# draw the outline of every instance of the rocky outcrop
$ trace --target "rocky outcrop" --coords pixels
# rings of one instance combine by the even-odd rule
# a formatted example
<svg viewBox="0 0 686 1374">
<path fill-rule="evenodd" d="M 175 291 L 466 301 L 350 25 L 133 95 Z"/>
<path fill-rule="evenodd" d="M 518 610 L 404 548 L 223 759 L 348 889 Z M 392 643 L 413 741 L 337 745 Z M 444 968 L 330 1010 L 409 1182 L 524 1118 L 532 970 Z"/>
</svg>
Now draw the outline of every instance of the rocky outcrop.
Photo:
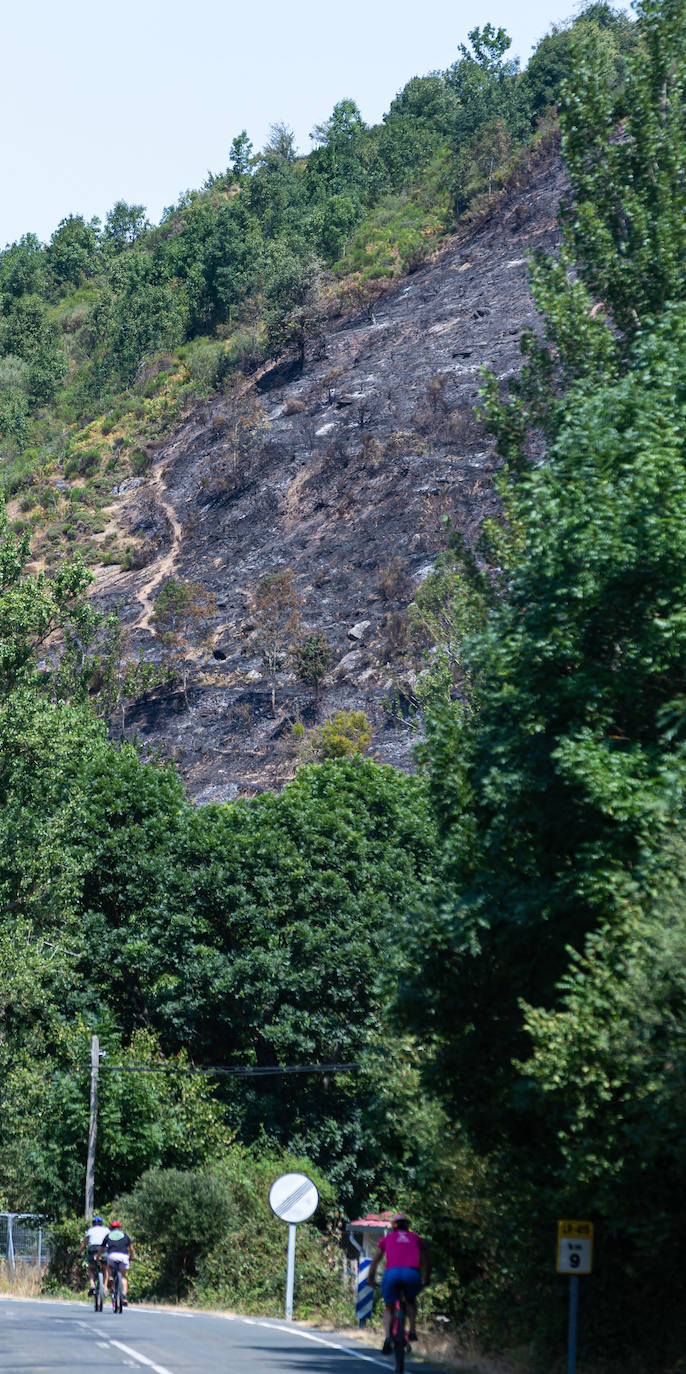
<svg viewBox="0 0 686 1374">
<path fill-rule="evenodd" d="M 533 172 L 528 186 L 513 193 L 490 219 L 461 232 L 438 257 L 392 287 L 370 311 L 331 322 L 301 372 L 287 364 L 262 371 L 247 389 L 218 395 L 195 412 L 157 454 L 150 478 L 119 493 L 113 514 L 120 525 L 144 538 L 145 566 L 123 573 L 103 572 L 94 593 L 105 607 L 117 605 L 136 642 L 151 658 L 161 653 L 149 627 L 153 594 L 168 576 L 201 582 L 215 594 L 217 610 L 213 646 L 195 656 L 186 708 L 182 693 L 155 692 L 130 712 L 127 729 L 175 758 L 193 796 L 221 800 L 280 784 L 294 766 L 289 747 L 290 722 L 314 723 L 341 709 L 365 709 L 373 729 L 372 749 L 383 761 L 410 767 L 412 731 L 385 706 L 398 658 L 398 620 L 445 543 L 445 515 L 473 542 L 483 519 L 498 508 L 492 484 L 494 448 L 473 414 L 484 366 L 504 380 L 519 370 L 521 329 L 536 323 L 527 283 L 526 255 L 534 248 L 553 249 L 557 239 L 556 208 L 565 185 L 561 165 L 552 159 Z M 332 664 L 319 695 L 298 683 L 286 664 L 277 681 L 276 717 L 250 623 L 250 597 L 261 575 L 290 567 L 302 602 L 302 627 L 325 632 L 333 650 Z"/>
</svg>

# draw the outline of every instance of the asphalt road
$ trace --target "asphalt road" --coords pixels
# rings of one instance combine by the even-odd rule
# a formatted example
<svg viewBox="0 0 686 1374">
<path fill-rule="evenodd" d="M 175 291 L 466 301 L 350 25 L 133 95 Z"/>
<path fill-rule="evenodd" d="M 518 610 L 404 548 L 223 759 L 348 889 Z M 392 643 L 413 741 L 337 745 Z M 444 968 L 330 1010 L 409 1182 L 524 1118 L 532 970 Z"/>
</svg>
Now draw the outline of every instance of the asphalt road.
<svg viewBox="0 0 686 1374">
<path fill-rule="evenodd" d="M 0 1370 L 9 1374 L 95 1374 L 127 1368 L 166 1374 L 373 1374 L 374 1366 L 391 1374 L 392 1360 L 371 1349 L 337 1339 L 336 1335 L 311 1331 L 294 1323 L 199 1313 L 185 1313 L 132 1306 L 116 1317 L 110 1309 L 96 1315 L 86 1303 L 1 1298 L 0 1303 Z"/>
</svg>

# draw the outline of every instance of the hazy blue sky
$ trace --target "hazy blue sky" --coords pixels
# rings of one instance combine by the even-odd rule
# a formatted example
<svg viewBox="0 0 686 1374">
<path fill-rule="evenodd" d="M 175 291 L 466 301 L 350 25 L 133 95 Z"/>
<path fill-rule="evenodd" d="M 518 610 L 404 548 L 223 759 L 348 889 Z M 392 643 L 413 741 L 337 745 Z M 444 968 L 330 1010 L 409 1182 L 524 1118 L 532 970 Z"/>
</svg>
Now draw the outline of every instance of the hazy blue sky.
<svg viewBox="0 0 686 1374">
<path fill-rule="evenodd" d="M 119 0 L 106 6 L 87 0 L 36 0 L 6 7 L 2 38 L 3 69 L 0 90 L 1 246 L 30 231 L 46 242 L 61 219 L 71 213 L 103 217 L 118 199 L 144 204 L 152 221 L 186 189 L 200 187 L 208 172 L 225 170 L 232 138 L 245 127 L 257 150 L 265 144 L 270 124 L 282 120 L 294 129 L 299 150 L 310 151 L 310 129 L 327 118 L 339 98 L 355 99 L 367 123 L 379 121 L 399 89 L 413 76 L 450 65 L 471 27 L 489 22 L 506 27 L 522 63 L 551 24 L 577 12 L 576 0 L 490 0 L 482 5 L 470 0 L 348 0 L 330 7 L 322 0 L 239 0 Z"/>
</svg>

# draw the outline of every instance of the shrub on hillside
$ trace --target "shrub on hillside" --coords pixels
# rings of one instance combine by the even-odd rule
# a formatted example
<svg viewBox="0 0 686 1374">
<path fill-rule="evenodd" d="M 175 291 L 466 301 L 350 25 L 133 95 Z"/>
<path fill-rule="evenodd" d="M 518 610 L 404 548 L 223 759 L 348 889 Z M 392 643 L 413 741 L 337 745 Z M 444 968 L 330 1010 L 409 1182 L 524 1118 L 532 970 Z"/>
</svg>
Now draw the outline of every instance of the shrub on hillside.
<svg viewBox="0 0 686 1374">
<path fill-rule="evenodd" d="M 118 1200 L 116 1206 L 127 1218 L 137 1241 L 154 1252 L 159 1266 L 154 1285 L 158 1295 L 184 1297 L 196 1273 L 199 1260 L 205 1256 L 218 1235 L 235 1231 L 240 1224 L 240 1216 L 230 1182 L 210 1171 L 186 1171 L 175 1169 L 150 1169 L 141 1176 L 130 1195 Z"/>
<path fill-rule="evenodd" d="M 356 754 L 364 754 L 371 741 L 371 730 L 365 712 L 341 710 L 311 732 L 308 738 L 309 749 L 313 757 L 319 761 L 349 758 Z"/>
<path fill-rule="evenodd" d="M 64 467 L 65 476 L 81 475 L 85 477 L 91 475 L 99 468 L 101 455 L 99 449 L 93 445 L 85 449 L 77 450 L 69 459 Z"/>
</svg>

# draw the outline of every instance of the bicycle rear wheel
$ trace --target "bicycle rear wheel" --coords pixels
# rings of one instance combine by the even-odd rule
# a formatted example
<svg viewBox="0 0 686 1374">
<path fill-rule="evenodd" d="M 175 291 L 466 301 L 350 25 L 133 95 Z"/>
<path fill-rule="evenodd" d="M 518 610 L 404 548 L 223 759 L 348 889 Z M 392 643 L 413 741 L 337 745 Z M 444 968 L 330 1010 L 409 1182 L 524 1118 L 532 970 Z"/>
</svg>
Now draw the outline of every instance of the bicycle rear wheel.
<svg viewBox="0 0 686 1374">
<path fill-rule="evenodd" d="M 114 1269 L 113 1280 L 113 1289 L 112 1296 L 113 1312 L 120 1315 L 122 1311 L 122 1284 L 120 1268 L 117 1264 Z"/>
<path fill-rule="evenodd" d="M 403 1303 L 399 1303 L 394 1313 L 393 1332 L 393 1343 L 396 1374 L 403 1374 L 404 1368 L 406 1343 L 405 1342 L 405 1309 Z"/>
<path fill-rule="evenodd" d="M 104 1281 L 101 1267 L 98 1265 L 96 1273 L 94 1297 L 94 1306 L 96 1312 L 102 1312 L 104 1300 Z"/>
</svg>

